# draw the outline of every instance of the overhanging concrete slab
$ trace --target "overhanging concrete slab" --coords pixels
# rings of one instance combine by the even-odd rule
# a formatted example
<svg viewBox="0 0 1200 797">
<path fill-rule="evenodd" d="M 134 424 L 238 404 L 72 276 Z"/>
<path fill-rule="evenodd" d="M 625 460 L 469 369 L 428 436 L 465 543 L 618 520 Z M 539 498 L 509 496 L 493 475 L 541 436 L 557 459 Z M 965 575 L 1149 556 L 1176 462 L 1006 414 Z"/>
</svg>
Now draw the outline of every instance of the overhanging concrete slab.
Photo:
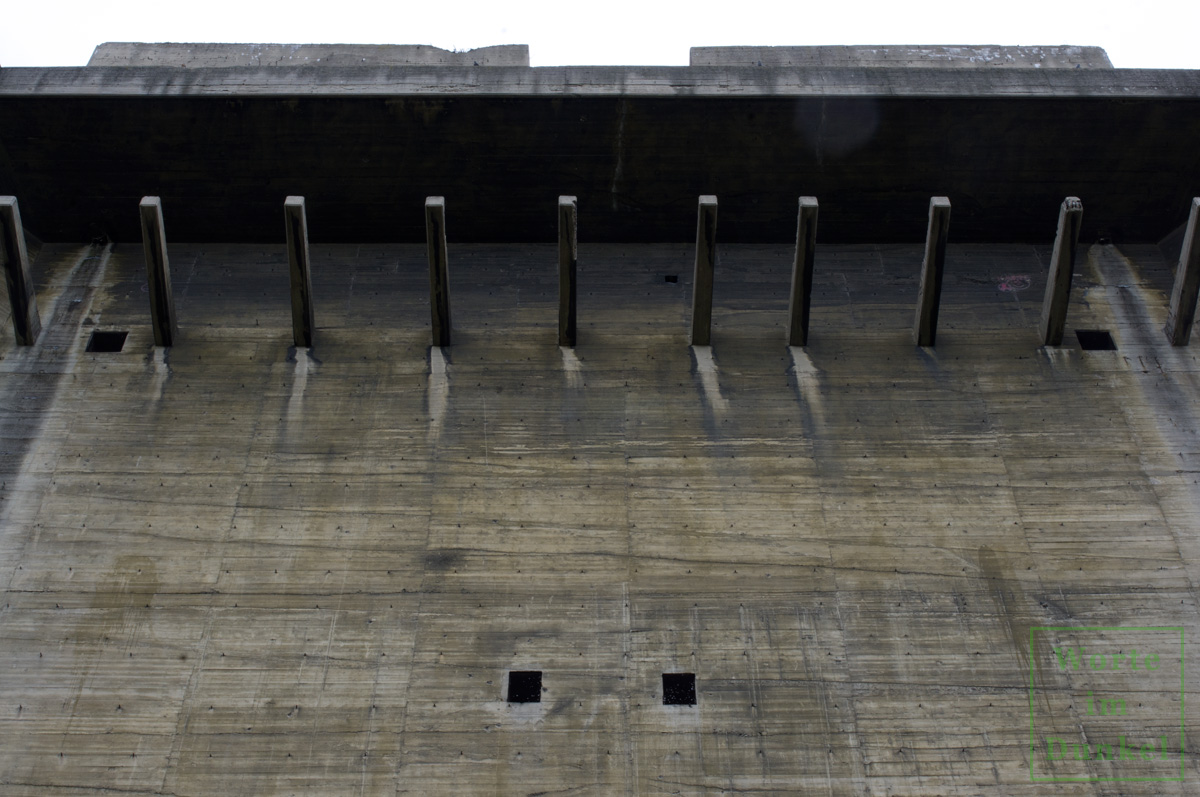
<svg viewBox="0 0 1200 797">
<path fill-rule="evenodd" d="M 919 241 L 929 195 L 948 195 L 955 208 L 955 237 L 962 242 L 1036 242 L 1053 236 L 1046 222 L 1065 195 L 1080 196 L 1089 209 L 1081 240 L 1156 241 L 1184 221 L 1200 172 L 1200 72 L 1174 70 L 650 67 L 474 68 L 435 67 L 188 68 L 0 69 L 0 193 L 19 196 L 27 225 L 45 240 L 138 239 L 130 209 L 142 195 L 158 195 L 174 209 L 173 236 L 181 240 L 272 241 L 277 237 L 278 204 L 288 195 L 303 195 L 322 221 L 313 241 L 424 241 L 423 197 L 443 194 L 470 223 L 455 228 L 458 241 L 555 241 L 554 196 L 578 196 L 585 241 L 690 241 L 696 195 L 721 195 L 723 241 L 787 243 L 795 234 L 791 209 L 798 194 L 821 197 L 823 241 L 836 242 Z"/>
</svg>

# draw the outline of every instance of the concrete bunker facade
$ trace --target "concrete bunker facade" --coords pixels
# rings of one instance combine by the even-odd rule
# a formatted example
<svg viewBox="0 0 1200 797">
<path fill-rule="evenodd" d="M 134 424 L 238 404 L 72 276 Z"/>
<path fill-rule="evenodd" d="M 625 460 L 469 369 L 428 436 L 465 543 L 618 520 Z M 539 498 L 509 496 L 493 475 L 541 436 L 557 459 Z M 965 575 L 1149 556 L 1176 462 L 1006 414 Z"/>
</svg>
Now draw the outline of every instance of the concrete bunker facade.
<svg viewBox="0 0 1200 797">
<path fill-rule="evenodd" d="M 10 793 L 280 794 L 611 793 L 1041 794 L 1038 775 L 1078 776 L 1077 793 L 1104 793 L 1137 762 L 1053 754 L 1030 735 L 1040 705 L 1059 751 L 1085 748 L 1095 718 L 1076 694 L 1114 701 L 1055 664 L 1053 648 L 1031 642 L 1043 627 L 1196 629 L 1198 369 L 1188 344 L 1200 277 L 1195 231 L 1200 185 L 1200 74 L 1113 68 L 1098 48 L 695 48 L 691 67 L 532 68 L 521 46 L 453 53 L 418 47 L 110 44 L 85 68 L 0 69 L 0 189 L 9 313 L 0 342 L 0 578 L 0 784 Z M 1183 779 L 1122 783 L 1130 793 L 1186 794 L 1193 778 L 1182 652 L 1176 685 L 1157 698 L 1154 727 L 1184 727 L 1153 750 Z"/>
</svg>

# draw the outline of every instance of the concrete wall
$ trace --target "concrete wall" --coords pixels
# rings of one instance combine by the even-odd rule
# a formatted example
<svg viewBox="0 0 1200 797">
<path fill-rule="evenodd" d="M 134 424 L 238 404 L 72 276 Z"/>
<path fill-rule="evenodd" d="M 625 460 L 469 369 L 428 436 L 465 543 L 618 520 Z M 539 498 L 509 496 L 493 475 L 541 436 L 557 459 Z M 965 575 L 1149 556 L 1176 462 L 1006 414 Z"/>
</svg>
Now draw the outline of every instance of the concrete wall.
<svg viewBox="0 0 1200 797">
<path fill-rule="evenodd" d="M 43 333 L 34 346 L 15 346 L 6 308 L 0 324 L 0 793 L 19 795 L 547 794 L 1182 795 L 1195 791 L 1196 646 L 1200 554 L 1200 366 L 1163 337 L 1175 255 L 1170 241 L 1195 192 L 1200 75 L 1176 71 L 711 66 L 537 69 L 364 65 L 0 70 L 0 192 L 20 198 L 23 222 L 48 241 L 31 249 Z M 1038 330 L 1057 207 L 1067 194 L 1083 197 L 1084 224 L 1062 347 L 1042 348 Z M 153 347 L 146 272 L 133 209 L 144 194 L 162 194 L 179 337 L 172 348 Z M 316 331 L 312 349 L 295 349 L 281 208 L 287 194 L 306 194 Z M 913 346 L 928 196 L 946 193 L 952 204 L 936 349 Z M 809 346 L 785 347 L 797 195 L 821 199 Z M 698 193 L 720 195 L 711 347 L 688 346 L 694 254 L 692 240 Z M 554 197 L 579 194 L 578 347 L 558 348 Z M 428 264 L 419 201 L 445 195 L 453 345 L 431 349 Z M 1086 653 L 1143 654 L 1141 670 L 1070 669 L 1056 640 L 1083 633 Z M 1137 757 L 1053 756 L 1052 738 L 1064 745 L 1137 744 Z M 695 674 L 696 705 L 663 705 L 662 673 Z M 542 671 L 541 702 L 509 703 L 508 674 Z M 86 352 L 93 331 L 128 332 L 122 352 Z M 1075 330 L 1109 331 L 1116 350 L 1084 350 Z"/>
<path fill-rule="evenodd" d="M 716 794 L 1046 794 L 1030 777 L 1030 628 L 1057 625 L 1178 626 L 1197 633 L 1200 383 L 1192 350 L 1168 348 L 1161 333 L 1171 269 L 1156 247 L 1086 246 L 1080 255 L 1067 327 L 1110 329 L 1119 350 L 1040 349 L 1036 329 L 1050 246 L 949 246 L 937 349 L 911 345 L 921 245 L 818 246 L 811 346 L 784 347 L 790 246 L 722 246 L 718 260 L 712 349 L 687 347 L 692 248 L 685 245 L 582 245 L 578 348 L 557 348 L 553 245 L 456 245 L 451 224 L 450 267 L 456 343 L 431 352 L 424 246 L 313 246 L 317 339 L 312 352 L 293 350 L 283 246 L 171 245 L 181 342 L 170 350 L 152 348 L 141 245 L 45 245 L 34 266 L 46 332 L 37 348 L 19 349 L 0 331 L 4 454 L 0 462 L 0 789 L 7 794 Z M 507 704 L 505 674 L 524 668 L 544 671 L 542 703 Z M 661 672 L 696 673 L 698 705 L 662 706 Z M 1185 782 L 1121 783 L 1122 794 L 1187 794 L 1199 773 L 1189 753 Z M 1090 687 L 1054 669 L 1052 652 L 1035 648 L 1033 663 L 1059 685 L 1047 702 Z M 92 329 L 129 329 L 124 352 L 92 355 L 82 349 Z M 1083 700 L 1053 703 L 1061 721 L 1096 738 Z M 1128 734 L 1180 722 L 1132 708 Z M 1112 783 L 1053 785 L 1076 795 L 1112 793 Z M 1143 687 L 1138 701 L 1169 700 L 1175 685 Z M 1185 687 L 1195 704 L 1195 661 Z"/>
</svg>

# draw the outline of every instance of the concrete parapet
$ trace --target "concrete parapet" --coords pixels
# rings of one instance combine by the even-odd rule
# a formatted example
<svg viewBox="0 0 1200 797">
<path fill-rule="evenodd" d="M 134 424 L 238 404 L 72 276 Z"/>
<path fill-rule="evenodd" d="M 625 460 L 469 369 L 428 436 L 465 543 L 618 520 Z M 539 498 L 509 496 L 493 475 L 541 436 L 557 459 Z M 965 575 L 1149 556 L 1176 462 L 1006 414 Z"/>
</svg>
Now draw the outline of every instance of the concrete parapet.
<svg viewBox="0 0 1200 797">
<path fill-rule="evenodd" d="M 775 46 L 692 47 L 690 51 L 690 66 L 738 66 L 781 67 L 819 66 L 836 67 L 909 67 L 932 68 L 1008 67 L 1043 68 L 1114 68 L 1103 48 L 1090 46 L 1023 46 L 976 45 L 966 46 L 932 45 L 888 45 L 884 46 Z"/>
<path fill-rule="evenodd" d="M 200 43 L 164 43 L 108 42 L 97 46 L 88 63 L 88 67 L 107 66 L 176 67 L 189 68 L 240 67 L 344 66 L 530 66 L 528 45 L 497 45 L 458 52 L 427 45 Z"/>
</svg>

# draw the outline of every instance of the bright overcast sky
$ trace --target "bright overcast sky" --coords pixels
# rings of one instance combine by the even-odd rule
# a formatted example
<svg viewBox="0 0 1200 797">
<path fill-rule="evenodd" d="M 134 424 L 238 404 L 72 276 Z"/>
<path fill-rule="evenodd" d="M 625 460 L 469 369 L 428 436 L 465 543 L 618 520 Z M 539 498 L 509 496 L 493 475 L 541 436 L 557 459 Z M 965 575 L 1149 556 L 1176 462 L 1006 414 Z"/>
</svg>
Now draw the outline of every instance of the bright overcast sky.
<svg viewBox="0 0 1200 797">
<path fill-rule="evenodd" d="M 460 0 L 365 2 L 361 0 L 282 0 L 260 5 L 249 0 L 12 0 L 0 14 L 0 66 L 69 66 L 85 64 L 96 44 L 107 41 L 214 41 L 267 43 L 375 43 L 430 44 L 451 50 L 498 44 L 529 44 L 533 66 L 577 64 L 687 65 L 690 45 L 924 44 L 1095 45 L 1105 48 L 1116 67 L 1200 69 L 1200 0 L 1054 2 L 1050 0 L 927 0 L 923 2 L 832 0 L 821 2 L 744 0 L 656 2 L 652 0 L 593 0 L 589 2 L 525 2 Z"/>
</svg>

